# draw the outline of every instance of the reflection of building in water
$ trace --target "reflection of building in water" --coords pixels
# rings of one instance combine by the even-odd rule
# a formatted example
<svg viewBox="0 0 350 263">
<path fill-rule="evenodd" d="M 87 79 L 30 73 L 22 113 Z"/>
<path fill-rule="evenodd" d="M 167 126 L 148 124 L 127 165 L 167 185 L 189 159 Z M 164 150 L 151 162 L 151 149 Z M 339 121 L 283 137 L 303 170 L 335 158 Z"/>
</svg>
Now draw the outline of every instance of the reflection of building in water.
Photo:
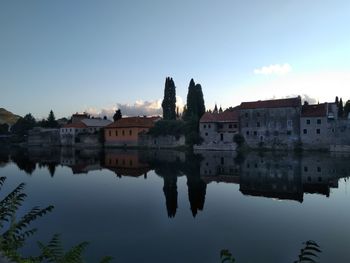
<svg viewBox="0 0 350 263">
<path fill-rule="evenodd" d="M 269 155 L 269 157 L 264 157 L 257 154 L 249 154 L 246 158 L 241 167 L 240 191 L 245 195 L 260 196 L 282 199 L 286 199 L 295 200 L 301 202 L 303 201 L 303 193 L 300 174 L 300 165 L 298 159 L 290 154 L 283 154 L 279 153 L 277 156 L 273 155 Z"/>
<path fill-rule="evenodd" d="M 336 157 L 329 154 L 316 154 L 306 153 L 300 156 L 289 153 L 278 153 L 278 155 L 271 153 L 265 153 L 261 155 L 257 153 L 249 153 L 240 163 L 238 158 L 230 158 L 228 152 L 208 152 L 203 154 L 203 160 L 201 163 L 201 175 L 204 181 L 208 183 L 214 181 L 240 184 L 240 190 L 244 195 L 261 196 L 282 199 L 288 199 L 302 202 L 304 193 L 317 193 L 329 196 L 331 187 L 338 187 L 338 179 L 350 176 L 350 164 L 345 157 Z"/>
<path fill-rule="evenodd" d="M 214 181 L 219 182 L 221 181 L 226 182 L 239 183 L 239 164 L 237 164 L 237 153 L 232 151 L 226 151 L 222 152 L 218 151 L 203 151 L 201 154 L 203 158 L 201 162 L 200 170 L 200 174 L 203 180 L 207 183 Z"/>
<path fill-rule="evenodd" d="M 338 179 L 350 176 L 350 165 L 348 157 L 332 157 L 328 154 L 324 154 L 310 155 L 305 155 L 301 160 L 301 174 L 304 192 L 311 193 L 316 193 L 323 194 L 329 196 L 330 192 L 330 188 L 338 188 Z"/>
<path fill-rule="evenodd" d="M 106 150 L 105 155 L 104 166 L 109 169 L 116 173 L 118 177 L 124 176 L 128 176 L 137 177 L 143 175 L 147 178 L 147 174 L 150 170 L 149 164 L 141 160 L 141 156 L 138 151 L 130 151 L 116 150 L 118 149 L 112 150 Z"/>
<path fill-rule="evenodd" d="M 61 165 L 67 166 L 72 169 L 73 174 L 81 174 L 91 172 L 89 171 L 101 170 L 100 158 L 101 152 L 98 150 L 91 149 L 91 150 L 82 149 L 78 149 L 70 147 L 61 147 Z"/>
</svg>

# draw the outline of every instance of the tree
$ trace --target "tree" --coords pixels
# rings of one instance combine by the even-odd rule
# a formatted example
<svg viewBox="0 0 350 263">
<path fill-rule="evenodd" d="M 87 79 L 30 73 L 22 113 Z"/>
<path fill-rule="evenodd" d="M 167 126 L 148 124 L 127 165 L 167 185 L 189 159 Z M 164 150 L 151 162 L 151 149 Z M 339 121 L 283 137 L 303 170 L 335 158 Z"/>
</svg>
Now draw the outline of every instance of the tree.
<svg viewBox="0 0 350 263">
<path fill-rule="evenodd" d="M 113 116 L 113 120 L 116 121 L 122 118 L 122 114 L 120 109 L 119 109 L 117 110 L 116 110 L 115 114 Z"/>
<path fill-rule="evenodd" d="M 6 123 L 2 124 L 0 124 L 0 134 L 7 134 L 9 130 L 9 125 Z"/>
<path fill-rule="evenodd" d="M 195 84 L 194 80 L 192 79 L 191 79 L 188 90 L 187 99 L 187 107 L 186 116 L 185 116 L 187 119 L 192 118 L 199 120 L 201 117 L 205 112 L 204 98 L 203 95 L 202 88 L 200 84 Z"/>
<path fill-rule="evenodd" d="M 349 116 L 350 110 L 350 100 L 348 100 L 345 105 L 344 108 L 344 116 L 347 118 Z"/>
<path fill-rule="evenodd" d="M 218 110 L 217 105 L 216 103 L 213 111 L 214 113 L 218 113 Z"/>
<path fill-rule="evenodd" d="M 165 83 L 164 94 L 164 98 L 162 102 L 163 114 L 163 119 L 166 120 L 175 120 L 176 118 L 176 90 L 175 84 L 172 78 L 168 77 L 167 76 Z"/>
<path fill-rule="evenodd" d="M 19 135 L 26 135 L 30 129 L 34 128 L 36 126 L 36 122 L 33 116 L 30 113 L 19 119 L 18 120 L 12 127 L 12 132 Z"/>
<path fill-rule="evenodd" d="M 339 99 L 337 95 L 335 99 L 335 103 L 338 107 L 339 103 Z"/>
<path fill-rule="evenodd" d="M 338 116 L 339 118 L 343 117 L 344 113 L 344 110 L 342 98 L 340 98 L 338 108 Z"/>
<path fill-rule="evenodd" d="M 50 110 L 50 112 L 48 116 L 47 120 L 45 124 L 46 124 L 45 126 L 49 128 L 57 128 L 59 125 L 55 118 L 55 116 L 52 110 Z"/>
</svg>

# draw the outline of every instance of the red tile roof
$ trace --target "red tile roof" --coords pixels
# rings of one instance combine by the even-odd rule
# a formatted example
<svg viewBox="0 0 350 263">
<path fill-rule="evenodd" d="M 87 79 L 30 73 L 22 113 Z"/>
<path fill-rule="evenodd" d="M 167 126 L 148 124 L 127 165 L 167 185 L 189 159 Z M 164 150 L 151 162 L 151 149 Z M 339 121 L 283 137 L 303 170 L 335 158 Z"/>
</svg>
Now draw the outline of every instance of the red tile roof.
<svg viewBox="0 0 350 263">
<path fill-rule="evenodd" d="M 150 128 L 154 126 L 155 121 L 156 121 L 161 118 L 159 117 L 127 117 L 116 121 L 105 127 L 106 128 L 132 128 L 136 127 L 141 128 Z"/>
<path fill-rule="evenodd" d="M 303 105 L 302 110 L 301 117 L 326 117 L 327 115 L 327 103 L 322 103 L 324 104 L 308 105 Z"/>
<path fill-rule="evenodd" d="M 240 108 L 244 110 L 244 109 L 248 109 L 267 108 L 276 108 L 293 107 L 297 107 L 301 106 L 301 100 L 300 96 L 295 98 L 282 99 L 270 100 L 249 102 L 245 102 L 241 103 Z"/>
<path fill-rule="evenodd" d="M 213 113 L 207 112 L 201 117 L 200 122 L 238 122 L 239 116 L 238 111 L 236 110 L 233 111 L 227 110 L 221 113 Z"/>
<path fill-rule="evenodd" d="M 87 128 L 87 125 L 82 122 L 77 122 L 75 123 L 70 123 L 63 126 L 62 128 Z"/>
</svg>

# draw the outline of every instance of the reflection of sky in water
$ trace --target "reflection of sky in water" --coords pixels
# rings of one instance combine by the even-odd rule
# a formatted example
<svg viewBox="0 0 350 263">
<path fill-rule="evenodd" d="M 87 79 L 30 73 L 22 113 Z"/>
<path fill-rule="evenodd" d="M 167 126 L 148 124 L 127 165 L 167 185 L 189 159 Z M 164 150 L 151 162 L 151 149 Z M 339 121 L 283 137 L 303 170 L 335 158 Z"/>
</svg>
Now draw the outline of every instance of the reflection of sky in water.
<svg viewBox="0 0 350 263">
<path fill-rule="evenodd" d="M 350 219 L 348 183 L 341 179 L 337 188 L 332 188 L 328 199 L 325 195 L 313 194 L 304 194 L 302 203 L 289 200 L 280 201 L 273 198 L 257 197 L 241 194 L 239 184 L 213 182 L 207 185 L 203 212 L 199 211 L 194 219 L 190 207 L 187 180 L 186 176 L 177 177 L 177 209 L 175 218 L 168 218 L 163 188 L 165 180 L 150 170 L 146 179 L 142 176 L 137 178 L 129 177 L 118 178 L 112 171 L 105 169 L 90 172 L 86 174 L 73 175 L 69 167 L 58 166 L 52 179 L 49 174 L 47 168 L 37 168 L 30 176 L 19 170 L 15 164 L 11 163 L 0 169 L 0 175 L 9 177 L 4 190 L 8 191 L 21 182 L 27 182 L 26 192 L 29 196 L 26 203 L 26 210 L 36 205 L 45 206 L 51 204 L 55 206 L 54 212 L 34 222 L 40 230 L 31 240 L 47 241 L 54 233 L 62 233 L 62 240 L 67 247 L 82 241 L 91 241 L 86 254 L 89 259 L 96 259 L 106 255 L 113 255 L 117 262 L 219 262 L 219 251 L 227 247 L 240 262 L 292 262 L 296 259 L 303 242 L 309 239 L 317 240 L 324 252 L 321 256 L 322 262 L 350 262 L 348 247 L 350 240 L 350 230 L 348 226 Z M 28 246 L 26 251 L 34 250 L 36 246 L 34 241 L 32 246 Z"/>
</svg>

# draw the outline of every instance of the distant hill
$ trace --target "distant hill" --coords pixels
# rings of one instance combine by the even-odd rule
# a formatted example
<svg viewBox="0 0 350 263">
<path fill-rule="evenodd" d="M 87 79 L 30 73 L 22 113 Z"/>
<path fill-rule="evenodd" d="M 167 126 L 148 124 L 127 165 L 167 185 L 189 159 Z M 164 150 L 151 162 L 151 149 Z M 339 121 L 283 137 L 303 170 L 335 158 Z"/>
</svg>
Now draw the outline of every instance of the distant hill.
<svg viewBox="0 0 350 263">
<path fill-rule="evenodd" d="M 10 125 L 12 125 L 17 122 L 17 120 L 21 117 L 17 115 L 16 115 L 11 112 L 10 112 L 3 108 L 0 108 L 0 124 L 6 123 Z"/>
</svg>

